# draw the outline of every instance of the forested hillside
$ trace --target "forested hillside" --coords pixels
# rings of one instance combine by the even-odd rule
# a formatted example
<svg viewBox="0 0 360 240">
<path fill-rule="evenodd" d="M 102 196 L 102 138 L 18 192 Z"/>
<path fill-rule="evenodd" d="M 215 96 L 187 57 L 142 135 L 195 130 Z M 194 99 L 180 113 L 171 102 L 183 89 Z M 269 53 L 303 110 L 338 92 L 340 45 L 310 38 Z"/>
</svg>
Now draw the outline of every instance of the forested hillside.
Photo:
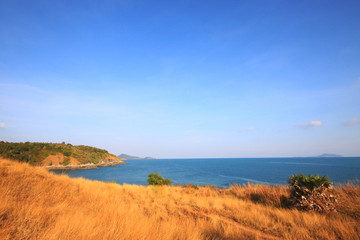
<svg viewBox="0 0 360 240">
<path fill-rule="evenodd" d="M 55 164 L 59 165 L 78 164 L 83 164 L 92 163 L 97 164 L 102 161 L 106 161 L 109 159 L 121 161 L 119 158 L 105 150 L 93 147 L 81 145 L 76 146 L 64 143 L 31 143 L 33 142 L 18 143 L 6 142 L 0 141 L 0 156 L 6 158 L 28 163 L 34 166 L 52 165 Z"/>
</svg>

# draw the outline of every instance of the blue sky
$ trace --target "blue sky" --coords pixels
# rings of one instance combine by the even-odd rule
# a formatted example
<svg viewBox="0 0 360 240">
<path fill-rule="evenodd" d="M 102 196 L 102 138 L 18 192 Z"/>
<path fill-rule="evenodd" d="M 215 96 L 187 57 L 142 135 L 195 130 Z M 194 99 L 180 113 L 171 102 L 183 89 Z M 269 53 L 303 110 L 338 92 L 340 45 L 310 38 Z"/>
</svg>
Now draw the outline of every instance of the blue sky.
<svg viewBox="0 0 360 240">
<path fill-rule="evenodd" d="M 162 158 L 203 157 L 277 157 L 318 155 L 326 152 L 350 156 L 360 156 L 360 1 L 120 1 L 0 1 L 0 139 L 4 141 L 68 142 L 104 148 L 115 154 L 124 153 Z"/>
</svg>

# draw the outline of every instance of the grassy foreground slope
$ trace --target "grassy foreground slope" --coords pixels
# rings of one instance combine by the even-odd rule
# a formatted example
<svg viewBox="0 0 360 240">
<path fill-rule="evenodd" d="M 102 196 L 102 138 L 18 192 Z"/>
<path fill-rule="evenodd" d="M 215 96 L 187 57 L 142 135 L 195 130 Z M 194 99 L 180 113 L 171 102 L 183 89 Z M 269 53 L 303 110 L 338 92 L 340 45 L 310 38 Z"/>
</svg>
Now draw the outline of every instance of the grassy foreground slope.
<svg viewBox="0 0 360 240">
<path fill-rule="evenodd" d="M 0 159 L 0 239 L 155 239 L 159 240 L 188 239 L 359 239 L 360 231 L 360 217 L 359 213 L 360 193 L 359 186 L 348 185 L 334 191 L 339 199 L 339 212 L 326 215 L 302 212 L 280 208 L 280 197 L 289 195 L 289 188 L 263 186 L 233 187 L 229 189 L 196 188 L 185 188 L 178 186 L 153 186 L 121 185 L 81 179 L 72 179 L 66 176 L 53 175 L 45 169 L 31 167 L 27 164 Z"/>
<path fill-rule="evenodd" d="M 107 161 L 110 159 L 117 161 L 121 161 L 118 157 L 105 150 L 93 147 L 81 145 L 75 146 L 70 144 L 60 143 L 33 143 L 29 142 L 21 143 L 13 143 L 0 141 L 0 156 L 5 158 L 12 159 L 22 162 L 26 162 L 34 166 L 66 165 L 71 164 L 77 165 L 80 164 L 86 164 L 90 163 L 97 164 L 102 161 Z"/>
</svg>

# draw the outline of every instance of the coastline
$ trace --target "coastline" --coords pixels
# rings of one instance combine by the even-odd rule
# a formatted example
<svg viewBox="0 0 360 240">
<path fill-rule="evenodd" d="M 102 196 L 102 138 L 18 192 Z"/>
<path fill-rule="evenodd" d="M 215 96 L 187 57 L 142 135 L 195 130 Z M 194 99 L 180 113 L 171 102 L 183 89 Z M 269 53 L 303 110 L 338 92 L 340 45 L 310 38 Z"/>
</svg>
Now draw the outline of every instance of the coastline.
<svg viewBox="0 0 360 240">
<path fill-rule="evenodd" d="M 141 239 L 148 235 L 152 239 L 171 240 L 175 238 L 201 240 L 205 237 L 209 239 L 238 239 L 240 235 L 247 239 L 297 239 L 301 240 L 314 239 L 356 239 L 359 234 L 359 219 L 358 210 L 360 195 L 359 185 L 350 185 L 331 190 L 339 200 L 336 211 L 329 216 L 315 212 L 311 213 L 289 209 L 288 200 L 291 196 L 291 190 L 287 187 L 258 185 L 234 186 L 230 189 L 220 189 L 209 186 L 199 187 L 190 185 L 184 186 L 142 186 L 126 184 L 121 185 L 110 182 L 103 182 L 78 178 L 70 178 L 61 176 L 28 164 L 0 158 L 0 192 L 0 199 L 3 214 L 0 229 L 0 239 L 38 239 L 117 239 Z"/>
<path fill-rule="evenodd" d="M 65 166 L 63 165 L 59 165 L 47 166 L 43 167 L 48 170 L 69 170 L 88 169 L 94 169 L 99 167 L 103 167 L 114 166 L 121 164 L 127 164 L 126 162 L 122 161 L 113 161 L 105 162 L 103 161 L 97 164 L 91 163 L 86 164 L 74 165 L 70 164 Z"/>
</svg>

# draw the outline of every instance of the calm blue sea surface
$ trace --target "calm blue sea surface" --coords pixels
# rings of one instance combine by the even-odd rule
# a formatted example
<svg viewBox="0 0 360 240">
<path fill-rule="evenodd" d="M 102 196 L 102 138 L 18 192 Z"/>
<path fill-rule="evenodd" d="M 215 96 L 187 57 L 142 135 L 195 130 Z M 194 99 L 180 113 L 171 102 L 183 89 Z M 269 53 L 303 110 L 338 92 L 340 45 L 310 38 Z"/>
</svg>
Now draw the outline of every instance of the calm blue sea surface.
<svg viewBox="0 0 360 240">
<path fill-rule="evenodd" d="M 163 177 L 172 179 L 174 184 L 182 184 L 189 183 L 202 185 L 207 184 L 215 185 L 219 187 L 227 187 L 233 183 L 238 183 L 242 184 L 246 182 L 284 185 L 290 175 L 297 173 L 328 175 L 333 182 L 345 182 L 348 180 L 360 179 L 360 157 L 353 157 L 351 158 L 265 158 L 199 159 L 171 159 L 137 160 L 127 160 L 128 164 L 120 165 L 113 167 L 104 167 L 95 169 L 79 170 L 55 171 L 58 174 L 66 174 L 72 177 L 81 177 L 94 180 L 107 181 L 114 181 L 121 184 L 124 183 L 130 184 L 147 185 L 147 177 L 150 172 L 159 172 Z"/>
</svg>

